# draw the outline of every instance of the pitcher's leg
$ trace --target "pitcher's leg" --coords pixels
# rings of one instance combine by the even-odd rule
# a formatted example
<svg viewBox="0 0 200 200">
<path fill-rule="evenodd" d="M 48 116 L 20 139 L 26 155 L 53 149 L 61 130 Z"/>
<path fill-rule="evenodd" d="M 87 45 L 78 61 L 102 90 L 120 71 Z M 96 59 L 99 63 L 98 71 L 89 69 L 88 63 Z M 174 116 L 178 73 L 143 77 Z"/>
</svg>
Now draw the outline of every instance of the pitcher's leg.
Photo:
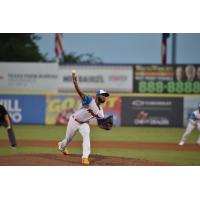
<svg viewBox="0 0 200 200">
<path fill-rule="evenodd" d="M 197 140 L 197 144 L 200 145 L 200 134 Z"/>
<path fill-rule="evenodd" d="M 82 158 L 88 158 L 90 154 L 90 128 L 88 124 L 86 123 L 85 123 L 81 125 L 79 129 L 79 131 L 83 138 L 82 148 L 83 148 Z"/>
<path fill-rule="evenodd" d="M 179 143 L 179 145 L 183 145 L 185 142 L 188 136 L 189 135 L 190 135 L 192 131 L 195 127 L 192 123 L 189 122 L 187 126 L 186 130 L 183 134 L 181 139 Z"/>
<path fill-rule="evenodd" d="M 62 141 L 60 145 L 61 148 L 64 149 L 69 145 L 75 135 L 77 130 L 78 130 L 79 125 L 80 126 L 71 116 L 67 126 L 66 135 L 64 139 Z"/>
</svg>

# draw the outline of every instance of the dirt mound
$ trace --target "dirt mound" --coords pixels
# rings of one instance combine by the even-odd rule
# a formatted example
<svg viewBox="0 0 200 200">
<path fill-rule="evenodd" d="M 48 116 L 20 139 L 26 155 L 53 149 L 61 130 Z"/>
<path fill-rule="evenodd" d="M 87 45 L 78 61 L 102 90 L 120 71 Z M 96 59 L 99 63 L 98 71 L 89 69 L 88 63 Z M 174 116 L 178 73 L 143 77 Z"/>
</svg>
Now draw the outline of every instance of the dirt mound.
<svg viewBox="0 0 200 200">
<path fill-rule="evenodd" d="M 141 142 L 115 141 L 91 141 L 91 147 L 98 148 L 108 148 L 127 149 L 144 149 L 163 150 L 167 150 L 186 151 L 200 151 L 200 145 L 194 144 L 186 144 L 183 146 L 179 146 L 178 144 L 172 143 L 161 143 L 145 142 Z M 26 146 L 45 147 L 53 147 L 57 148 L 57 141 L 31 140 L 17 140 L 18 146 Z M 70 145 L 70 147 L 81 147 L 82 143 L 81 141 L 73 141 Z M 8 140 L 1 140 L 0 142 L 0 146 L 8 146 Z"/>
<path fill-rule="evenodd" d="M 70 155 L 66 156 L 58 154 L 31 154 L 27 155 L 23 155 L 1 156 L 0 159 L 0 165 L 3 166 L 80 166 L 81 164 L 81 155 Z M 174 165 L 174 164 L 158 162 L 136 159 L 117 157 L 106 156 L 96 155 L 91 155 L 90 158 L 90 162 L 91 162 L 90 166 L 155 166 L 170 165 Z"/>
</svg>

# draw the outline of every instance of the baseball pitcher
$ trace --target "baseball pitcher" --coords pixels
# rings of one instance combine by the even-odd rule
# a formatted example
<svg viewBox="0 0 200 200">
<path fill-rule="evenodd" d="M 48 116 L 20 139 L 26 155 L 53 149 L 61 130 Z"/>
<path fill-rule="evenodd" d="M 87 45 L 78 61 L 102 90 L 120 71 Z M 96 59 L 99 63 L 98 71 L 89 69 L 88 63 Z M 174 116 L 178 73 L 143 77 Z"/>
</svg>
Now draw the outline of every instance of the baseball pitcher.
<svg viewBox="0 0 200 200">
<path fill-rule="evenodd" d="M 73 114 L 71 116 L 69 120 L 66 132 L 66 136 L 62 141 L 58 143 L 58 149 L 65 155 L 69 154 L 67 147 L 69 145 L 76 133 L 76 131 L 79 131 L 83 139 L 82 148 L 83 148 L 82 157 L 82 164 L 86 165 L 90 164 L 89 160 L 90 150 L 90 133 L 89 120 L 93 118 L 97 118 L 98 122 L 100 128 L 104 128 L 106 130 L 110 130 L 113 124 L 112 121 L 113 121 L 112 116 L 107 117 L 109 118 L 104 118 L 104 115 L 102 107 L 100 105 L 106 101 L 106 99 L 109 95 L 109 93 L 103 90 L 101 90 L 97 91 L 96 96 L 95 98 L 94 98 L 83 93 L 80 89 L 77 80 L 76 72 L 72 70 L 72 79 L 76 90 L 81 99 L 82 104 L 80 108 Z"/>
<path fill-rule="evenodd" d="M 5 127 L 7 131 L 10 144 L 12 148 L 16 148 L 16 140 L 15 135 L 12 124 L 11 118 L 8 113 L 4 106 L 2 105 L 0 105 L 0 126 L 4 126 Z"/>
<path fill-rule="evenodd" d="M 194 128 L 197 128 L 200 132 L 200 103 L 198 106 L 198 109 L 192 112 L 192 114 L 190 116 L 188 124 L 186 130 L 183 134 L 181 139 L 179 143 L 180 146 L 184 145 L 185 142 L 187 138 L 191 133 Z M 200 135 L 197 140 L 197 144 L 199 144 L 200 146 Z"/>
</svg>

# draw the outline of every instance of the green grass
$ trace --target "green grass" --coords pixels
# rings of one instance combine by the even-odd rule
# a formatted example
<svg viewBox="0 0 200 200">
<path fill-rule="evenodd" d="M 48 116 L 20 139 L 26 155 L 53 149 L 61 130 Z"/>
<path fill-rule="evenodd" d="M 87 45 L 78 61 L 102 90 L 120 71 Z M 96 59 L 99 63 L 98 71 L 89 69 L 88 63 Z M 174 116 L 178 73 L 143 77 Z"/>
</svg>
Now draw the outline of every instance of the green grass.
<svg viewBox="0 0 200 200">
<path fill-rule="evenodd" d="M 9 147 L 0 147 L 0 156 L 8 155 L 25 154 L 34 154 L 49 153 L 49 154 L 53 153 L 54 154 L 59 153 L 57 149 L 56 148 L 40 147 L 24 147 L 26 146 L 20 147 L 20 146 L 15 149 L 13 149 Z"/>
<path fill-rule="evenodd" d="M 39 125 L 35 126 L 31 125 L 15 125 L 14 128 L 16 134 L 16 138 L 22 140 L 59 140 L 63 138 L 65 134 L 65 131 L 66 127 L 64 126 L 45 126 Z M 7 135 L 4 129 L 3 133 L 0 134 L 0 139 L 7 139 Z"/>
<path fill-rule="evenodd" d="M 177 143 L 185 129 L 182 128 L 161 128 L 137 127 L 116 127 L 109 131 L 105 131 L 96 127 L 92 127 L 90 135 L 92 140 L 121 141 L 130 141 L 153 142 Z M 20 125 L 14 127 L 14 131 L 15 129 L 17 139 L 30 140 L 59 140 L 63 139 L 65 135 L 66 127 L 64 126 L 43 126 Z M 187 141 L 189 143 L 194 143 L 198 136 L 199 132 L 195 130 L 190 136 Z M 0 135 L 0 139 L 7 139 L 7 135 L 5 130 L 1 129 Z M 81 140 L 80 134 L 77 134 L 74 140 Z"/>
<path fill-rule="evenodd" d="M 91 127 L 91 140 L 96 141 L 128 141 L 151 142 L 178 143 L 179 140 L 184 130 L 183 128 L 152 128 L 142 127 L 138 128 L 134 127 L 116 127 L 109 131 L 105 131 L 96 127 Z M 96 154 L 112 156 L 119 156 L 123 157 L 143 159 L 155 161 L 174 163 L 178 165 L 200 165 L 200 152 L 190 151 L 178 151 L 168 150 L 128 149 L 100 149 L 92 147 L 92 154 Z M 22 125 L 14 126 L 16 134 L 17 140 L 56 140 L 58 141 L 64 138 L 65 134 L 66 126 L 38 126 Z M 57 148 L 43 147 L 21 147 L 19 146 L 15 151 L 9 147 L 0 147 L 0 156 L 7 155 L 17 154 L 42 153 L 51 153 L 55 154 L 58 153 Z M 199 132 L 195 130 L 190 136 L 187 141 L 189 143 L 195 143 L 198 136 Z M 71 153 L 82 154 L 82 147 L 78 148 L 70 148 Z M 0 139 L 7 139 L 7 135 L 4 129 L 2 127 L 0 130 Z M 80 134 L 77 134 L 73 140 L 82 140 Z"/>
</svg>

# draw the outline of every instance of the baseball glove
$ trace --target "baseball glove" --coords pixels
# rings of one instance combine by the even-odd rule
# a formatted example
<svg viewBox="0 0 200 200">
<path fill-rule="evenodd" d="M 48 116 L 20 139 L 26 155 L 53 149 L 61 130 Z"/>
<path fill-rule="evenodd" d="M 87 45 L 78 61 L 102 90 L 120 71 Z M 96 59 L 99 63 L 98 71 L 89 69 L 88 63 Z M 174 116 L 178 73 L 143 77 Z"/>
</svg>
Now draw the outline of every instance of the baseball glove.
<svg viewBox="0 0 200 200">
<path fill-rule="evenodd" d="M 98 126 L 103 129 L 107 130 L 111 130 L 111 129 L 113 126 L 113 115 L 109 115 L 108 117 L 101 119 L 97 119 Z"/>
</svg>

